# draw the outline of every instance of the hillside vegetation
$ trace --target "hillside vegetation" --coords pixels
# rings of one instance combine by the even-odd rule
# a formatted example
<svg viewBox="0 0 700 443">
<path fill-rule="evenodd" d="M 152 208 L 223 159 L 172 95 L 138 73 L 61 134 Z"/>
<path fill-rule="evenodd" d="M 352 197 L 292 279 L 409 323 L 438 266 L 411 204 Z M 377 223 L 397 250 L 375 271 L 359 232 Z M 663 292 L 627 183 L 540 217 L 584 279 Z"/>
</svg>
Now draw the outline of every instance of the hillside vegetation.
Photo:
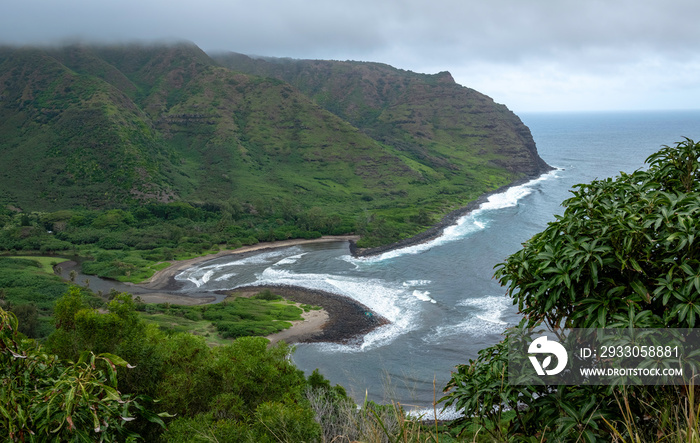
<svg viewBox="0 0 700 443">
<path fill-rule="evenodd" d="M 229 53 L 213 56 L 223 65 L 248 74 L 277 78 L 293 85 L 319 105 L 355 126 L 378 142 L 389 147 L 405 161 L 417 163 L 423 175 L 435 179 L 450 175 L 448 171 L 461 172 L 464 179 L 473 180 L 479 169 L 502 168 L 516 174 L 536 175 L 549 168 L 539 157 L 529 130 L 506 106 L 494 103 L 492 99 L 474 90 L 457 84 L 448 71 L 432 75 L 416 73 L 395 68 L 385 64 L 364 62 L 265 58 L 253 58 L 241 54 Z"/>
<path fill-rule="evenodd" d="M 545 170 L 528 130 L 513 113 L 480 93 L 455 84 L 448 73 L 424 76 L 378 64 L 327 62 L 264 62 L 237 56 L 212 58 L 191 43 L 167 46 L 71 46 L 59 48 L 0 48 L 0 204 L 11 211 L 39 211 L 129 209 L 144 205 L 186 204 L 229 226 L 253 223 L 269 231 L 283 225 L 323 233 L 360 232 L 368 245 L 392 242 L 418 233 L 443 215 L 487 191 Z M 289 229 L 286 236 L 297 236 Z"/>
</svg>

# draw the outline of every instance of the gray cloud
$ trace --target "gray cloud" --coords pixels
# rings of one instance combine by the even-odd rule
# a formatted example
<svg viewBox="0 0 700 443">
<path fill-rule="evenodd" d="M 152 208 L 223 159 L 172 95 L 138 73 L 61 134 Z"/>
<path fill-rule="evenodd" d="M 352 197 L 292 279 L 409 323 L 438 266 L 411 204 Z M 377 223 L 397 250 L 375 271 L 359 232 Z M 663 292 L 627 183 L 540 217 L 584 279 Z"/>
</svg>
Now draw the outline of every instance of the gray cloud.
<svg viewBox="0 0 700 443">
<path fill-rule="evenodd" d="M 700 32 L 694 21 L 700 14 L 700 3 L 693 0 L 650 0 L 643 2 L 627 0 L 352 0 L 260 0 L 255 2 L 208 0 L 193 2 L 153 0 L 131 0 L 100 2 L 93 0 L 25 0 L 5 5 L 0 20 L 0 43 L 41 44 L 60 42 L 66 38 L 81 38 L 103 42 L 167 39 L 189 39 L 207 51 L 229 50 L 261 55 L 382 61 L 401 68 L 425 72 L 450 70 L 461 83 L 484 91 L 499 101 L 511 100 L 523 109 L 541 107 L 530 98 L 532 88 L 541 88 L 545 95 L 547 82 L 558 91 L 546 100 L 555 108 L 576 107 L 574 92 L 583 84 L 600 87 L 615 92 L 615 87 L 644 82 L 625 80 L 624 75 L 650 79 L 657 90 L 670 89 L 669 97 L 684 97 L 680 90 L 690 93 L 697 90 Z M 555 97 L 573 93 L 558 103 Z M 581 108 L 590 106 L 579 99 Z M 626 91 L 617 93 L 624 100 Z"/>
</svg>

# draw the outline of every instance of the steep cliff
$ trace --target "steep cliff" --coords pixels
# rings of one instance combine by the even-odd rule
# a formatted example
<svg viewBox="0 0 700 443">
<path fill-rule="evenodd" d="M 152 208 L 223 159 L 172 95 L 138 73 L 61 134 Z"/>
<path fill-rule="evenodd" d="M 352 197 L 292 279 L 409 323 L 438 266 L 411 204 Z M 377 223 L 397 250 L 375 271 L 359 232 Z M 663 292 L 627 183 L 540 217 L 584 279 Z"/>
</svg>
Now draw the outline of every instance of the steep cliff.
<svg viewBox="0 0 700 443">
<path fill-rule="evenodd" d="M 241 54 L 230 53 L 214 56 L 218 62 L 234 70 L 251 74 L 278 78 L 293 85 L 320 105 L 356 126 L 379 142 L 389 145 L 417 160 L 436 167 L 449 167 L 456 164 L 495 165 L 515 173 L 533 176 L 548 170 L 549 166 L 538 156 L 536 147 L 529 130 L 516 115 L 487 96 L 469 88 L 458 85 L 447 71 L 432 75 L 413 73 L 377 63 L 341 61 L 301 60 L 249 57 Z"/>
</svg>

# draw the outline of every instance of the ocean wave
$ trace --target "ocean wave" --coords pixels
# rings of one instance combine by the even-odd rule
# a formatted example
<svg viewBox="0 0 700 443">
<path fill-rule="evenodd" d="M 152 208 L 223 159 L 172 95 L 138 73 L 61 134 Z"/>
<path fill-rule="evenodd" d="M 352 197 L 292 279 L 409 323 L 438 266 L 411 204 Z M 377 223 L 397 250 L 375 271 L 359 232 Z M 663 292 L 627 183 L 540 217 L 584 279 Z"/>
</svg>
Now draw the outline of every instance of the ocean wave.
<svg viewBox="0 0 700 443">
<path fill-rule="evenodd" d="M 423 340 L 429 343 L 437 342 L 447 337 L 458 335 L 475 336 L 479 337 L 491 334 L 500 334 L 511 324 L 502 317 L 512 307 L 512 300 L 503 296 L 486 296 L 484 297 L 463 300 L 455 305 L 457 307 L 467 307 L 469 309 L 464 320 L 458 323 L 441 325 L 434 327 L 430 334 L 425 336 Z"/>
<path fill-rule="evenodd" d="M 402 286 L 375 279 L 356 277 L 341 276 L 329 274 L 295 273 L 288 270 L 275 267 L 270 267 L 256 275 L 256 280 L 249 285 L 289 285 L 324 291 L 348 297 L 362 304 L 377 314 L 387 319 L 390 323 L 382 326 L 365 335 L 358 344 L 346 345 L 325 343 L 317 345 L 322 349 L 331 352 L 357 352 L 389 344 L 397 337 L 418 327 L 417 317 L 421 309 L 419 300 L 413 293 Z"/>
<path fill-rule="evenodd" d="M 433 283 L 429 280 L 409 280 L 402 283 L 403 286 L 406 287 L 425 286 Z"/>
<path fill-rule="evenodd" d="M 430 292 L 428 291 L 422 291 L 414 290 L 412 294 L 413 296 L 422 301 L 427 302 L 436 303 L 436 301 L 429 296 Z"/>
<path fill-rule="evenodd" d="M 211 277 L 214 273 L 214 270 L 207 270 L 200 278 L 194 277 L 196 276 L 191 275 L 187 277 L 187 280 L 193 283 L 198 288 L 205 284 L 209 281 Z"/>
<path fill-rule="evenodd" d="M 307 253 L 302 253 L 300 254 L 295 255 L 288 257 L 286 257 L 281 260 L 277 261 L 274 265 L 276 266 L 293 264 L 297 262 L 300 258 L 306 254 Z"/>
<path fill-rule="evenodd" d="M 213 281 L 222 281 L 237 274 L 231 271 L 238 267 L 246 265 L 264 265 L 268 264 L 279 263 L 285 259 L 278 260 L 280 256 L 290 255 L 288 258 L 296 257 L 304 254 L 299 254 L 300 249 L 295 247 L 263 252 L 247 257 L 241 258 L 237 258 L 235 254 L 227 257 L 225 263 L 219 259 L 200 263 L 186 269 L 174 276 L 175 280 L 186 282 L 187 281 L 191 282 L 198 288 L 207 283 L 213 275 L 223 273 L 222 277 L 218 277 Z"/>
<path fill-rule="evenodd" d="M 224 281 L 229 279 L 237 275 L 236 273 L 226 273 L 216 278 L 214 281 Z"/>
<path fill-rule="evenodd" d="M 229 263 L 233 265 L 241 265 L 264 264 L 271 263 L 281 256 L 293 256 L 300 252 L 300 248 L 296 246 L 292 247 L 284 248 L 260 253 L 235 261 Z"/>
</svg>

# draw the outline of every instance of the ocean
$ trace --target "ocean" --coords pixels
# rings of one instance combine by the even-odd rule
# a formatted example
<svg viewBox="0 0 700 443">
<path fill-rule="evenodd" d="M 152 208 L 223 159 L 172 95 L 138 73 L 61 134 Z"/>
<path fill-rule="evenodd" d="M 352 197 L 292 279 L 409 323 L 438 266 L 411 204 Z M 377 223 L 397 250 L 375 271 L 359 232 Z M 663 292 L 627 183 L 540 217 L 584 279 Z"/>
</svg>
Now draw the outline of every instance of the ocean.
<svg viewBox="0 0 700 443">
<path fill-rule="evenodd" d="M 347 243 L 341 242 L 299 246 L 264 252 L 240 259 L 229 257 L 203 263 L 180 274 L 177 278 L 185 283 L 185 290 L 207 291 L 232 288 L 244 285 L 296 285 L 345 295 L 362 303 L 391 321 L 350 345 L 326 343 L 297 345 L 292 358 L 298 367 L 310 374 L 316 367 L 333 383 L 341 384 L 359 403 L 365 398 L 380 402 L 397 401 L 408 407 L 430 410 L 434 397 L 439 399 L 454 367 L 476 357 L 478 351 L 499 341 L 503 330 L 519 321 L 517 310 L 493 276 L 495 266 L 520 248 L 522 243 L 541 230 L 562 211 L 561 202 L 569 197 L 573 185 L 644 168 L 644 159 L 664 145 L 672 145 L 686 137 L 700 141 L 700 111 L 666 111 L 658 112 L 574 113 L 527 113 L 519 115 L 531 131 L 541 157 L 556 169 L 525 184 L 496 195 L 433 241 L 367 258 L 352 258 Z"/>
</svg>

